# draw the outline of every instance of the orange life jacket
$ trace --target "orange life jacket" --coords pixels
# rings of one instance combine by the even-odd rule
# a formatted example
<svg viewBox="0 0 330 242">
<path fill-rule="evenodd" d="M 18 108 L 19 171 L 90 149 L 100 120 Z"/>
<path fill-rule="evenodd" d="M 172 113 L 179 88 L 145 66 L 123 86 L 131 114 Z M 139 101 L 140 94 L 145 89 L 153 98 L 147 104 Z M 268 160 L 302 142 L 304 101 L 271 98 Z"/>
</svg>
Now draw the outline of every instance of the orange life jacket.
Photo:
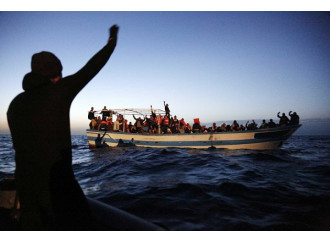
<svg viewBox="0 0 330 242">
<path fill-rule="evenodd" d="M 160 116 L 156 116 L 155 121 L 158 125 L 158 122 L 160 125 L 162 121 L 162 117 Z"/>
<path fill-rule="evenodd" d="M 164 125 L 168 126 L 169 124 L 169 119 L 170 118 L 166 117 L 164 119 Z"/>
</svg>

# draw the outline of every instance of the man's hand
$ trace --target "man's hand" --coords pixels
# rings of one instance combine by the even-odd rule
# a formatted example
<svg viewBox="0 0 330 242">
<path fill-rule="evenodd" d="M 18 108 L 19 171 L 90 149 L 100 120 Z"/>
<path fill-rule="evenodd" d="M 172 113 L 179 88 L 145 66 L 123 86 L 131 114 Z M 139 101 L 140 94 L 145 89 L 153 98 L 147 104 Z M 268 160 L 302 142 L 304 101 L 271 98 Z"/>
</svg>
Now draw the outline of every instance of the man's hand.
<svg viewBox="0 0 330 242">
<path fill-rule="evenodd" d="M 119 28 L 117 25 L 113 25 L 110 29 L 110 40 L 112 38 L 116 39 L 117 37 L 118 32 Z"/>
</svg>

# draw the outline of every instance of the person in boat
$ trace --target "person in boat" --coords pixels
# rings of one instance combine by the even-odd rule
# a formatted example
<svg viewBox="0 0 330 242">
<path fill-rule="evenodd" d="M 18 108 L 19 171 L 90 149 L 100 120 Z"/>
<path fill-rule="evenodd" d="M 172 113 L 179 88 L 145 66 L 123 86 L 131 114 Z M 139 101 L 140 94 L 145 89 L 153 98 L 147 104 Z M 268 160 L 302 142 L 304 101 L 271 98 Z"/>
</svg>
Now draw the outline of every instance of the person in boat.
<svg viewBox="0 0 330 242">
<path fill-rule="evenodd" d="M 168 133 L 168 129 L 170 129 L 170 119 L 168 115 L 166 114 L 163 119 L 162 122 L 162 132 L 164 133 Z"/>
<path fill-rule="evenodd" d="M 91 120 L 95 118 L 95 115 L 94 115 L 96 111 L 94 111 L 94 107 L 91 107 L 91 109 L 88 114 L 88 119 Z"/>
<path fill-rule="evenodd" d="M 275 128 L 276 126 L 275 121 L 274 123 L 273 119 L 270 119 L 270 120 L 267 125 L 269 128 Z"/>
<path fill-rule="evenodd" d="M 151 134 L 156 134 L 157 132 L 157 128 L 154 126 L 150 126 L 149 129 L 148 133 Z"/>
<path fill-rule="evenodd" d="M 149 119 L 146 115 L 145 119 L 146 118 L 145 124 L 146 122 L 148 125 L 148 129 L 147 133 L 149 130 L 153 130 L 156 125 L 155 121 L 154 120 L 154 116 L 152 115 L 150 115 Z"/>
<path fill-rule="evenodd" d="M 179 123 L 180 124 L 179 120 L 178 120 L 176 115 L 173 117 L 171 117 L 170 126 L 172 133 L 180 133 L 180 127 Z"/>
<path fill-rule="evenodd" d="M 216 123 L 213 123 L 211 127 L 208 129 L 210 133 L 211 132 L 217 132 L 218 127 L 217 127 Z"/>
<path fill-rule="evenodd" d="M 185 128 L 183 124 L 183 123 L 180 122 L 178 126 L 178 129 L 179 133 L 185 133 Z"/>
<path fill-rule="evenodd" d="M 227 127 L 226 123 L 224 123 L 219 127 L 221 128 L 221 132 L 226 132 L 227 131 L 226 128 Z"/>
<path fill-rule="evenodd" d="M 199 119 L 194 119 L 194 123 L 192 129 L 193 133 L 200 133 L 202 129 L 202 127 L 201 127 Z"/>
<path fill-rule="evenodd" d="M 105 131 L 103 135 L 102 136 L 102 138 L 100 134 L 98 134 L 97 138 L 95 140 L 95 144 L 96 148 L 108 147 L 108 146 L 105 141 L 105 139 L 104 141 L 103 139 L 106 133 Z M 103 142 L 101 141 L 103 140 Z"/>
<path fill-rule="evenodd" d="M 259 128 L 260 129 L 264 129 L 268 128 L 268 125 L 265 120 L 263 120 Z"/>
<path fill-rule="evenodd" d="M 104 47 L 90 59 L 84 67 L 72 75 L 62 78 L 62 63 L 53 53 L 44 51 L 34 54 L 31 61 L 31 71 L 24 76 L 23 83 L 24 92 L 15 97 L 9 106 L 7 113 L 7 117 L 15 152 L 16 169 L 15 173 L 17 193 L 20 201 L 20 222 L 22 230 L 89 230 L 93 229 L 90 209 L 86 198 L 74 175 L 72 165 L 72 149 L 70 129 L 70 105 L 79 92 L 92 80 L 108 61 L 116 46 L 117 40 L 118 26 L 114 25 L 110 30 L 110 36 Z"/>
<path fill-rule="evenodd" d="M 257 125 L 254 120 L 252 120 L 252 124 L 251 122 L 250 124 L 248 120 L 245 126 L 247 130 L 254 130 L 258 128 Z"/>
<path fill-rule="evenodd" d="M 279 116 L 280 112 L 278 112 L 277 116 L 280 120 L 279 122 L 279 126 L 284 126 L 289 124 L 289 120 L 287 116 L 284 114 L 286 113 L 282 113 L 282 116 Z"/>
<path fill-rule="evenodd" d="M 166 114 L 169 118 L 170 116 L 170 112 L 169 105 L 165 103 L 165 102 L 164 100 L 164 105 Z"/>
<path fill-rule="evenodd" d="M 239 131 L 239 125 L 235 119 L 233 122 L 233 123 L 230 128 L 231 131 Z"/>
<path fill-rule="evenodd" d="M 292 115 L 291 113 L 293 112 L 291 110 L 289 113 L 290 119 L 289 124 L 292 125 L 297 125 L 299 124 L 299 120 L 300 118 L 295 111 Z"/>
<path fill-rule="evenodd" d="M 113 131 L 118 132 L 123 130 L 119 128 L 123 127 L 122 126 L 122 122 L 121 121 L 120 123 L 121 119 L 120 115 L 118 115 L 115 122 L 114 121 L 113 127 Z"/>
<path fill-rule="evenodd" d="M 90 129 L 94 130 L 97 129 L 98 125 L 97 124 L 97 119 L 95 118 L 93 118 L 90 123 Z"/>
<path fill-rule="evenodd" d="M 149 128 L 150 128 L 148 120 L 150 120 L 146 117 L 148 116 L 145 116 L 145 120 L 143 124 L 143 131 L 144 133 L 148 133 L 149 132 Z"/>
<path fill-rule="evenodd" d="M 124 119 L 122 114 L 118 114 L 117 119 L 119 123 L 119 130 L 122 131 L 123 131 Z"/>
<path fill-rule="evenodd" d="M 177 125 L 179 124 L 179 121 L 176 115 L 175 115 L 172 120 L 171 126 L 172 124 Z"/>
<path fill-rule="evenodd" d="M 238 131 L 245 131 L 246 128 L 245 127 L 243 124 L 241 124 L 238 129 Z"/>
<path fill-rule="evenodd" d="M 201 133 L 208 133 L 208 131 L 205 125 L 201 127 Z"/>
<path fill-rule="evenodd" d="M 88 119 L 91 120 L 89 125 L 90 129 L 94 129 L 96 128 L 95 124 L 96 126 L 95 113 L 97 111 L 94 111 L 94 107 L 91 107 L 91 109 L 88 114 Z"/>
<path fill-rule="evenodd" d="M 185 133 L 192 133 L 192 128 L 190 124 L 188 123 L 187 122 L 185 129 Z"/>
<path fill-rule="evenodd" d="M 102 121 L 100 116 L 98 116 L 96 120 L 95 130 L 96 128 L 97 130 Z"/>
<path fill-rule="evenodd" d="M 109 116 L 106 121 L 107 122 L 108 130 L 108 131 L 112 132 L 113 130 L 113 125 L 112 118 L 113 117 Z"/>
<path fill-rule="evenodd" d="M 131 132 L 132 126 L 133 126 L 131 122 L 129 122 L 128 126 L 129 132 Z"/>
<path fill-rule="evenodd" d="M 145 116 L 143 120 L 141 117 L 136 118 L 133 113 L 133 118 L 136 120 L 135 125 L 136 129 L 138 133 L 142 133 L 143 131 L 143 126 L 144 128 L 143 124 L 145 120 Z"/>
<path fill-rule="evenodd" d="M 101 111 L 100 114 L 102 114 L 102 119 L 105 118 L 109 117 L 110 115 L 110 110 L 107 109 L 105 105 L 104 107 Z"/>
<path fill-rule="evenodd" d="M 160 114 L 156 116 L 155 121 L 157 129 L 157 133 L 159 134 L 161 133 L 161 129 L 163 118 L 161 114 Z"/>
<path fill-rule="evenodd" d="M 184 128 L 185 129 L 187 125 L 185 121 L 184 122 L 184 118 L 183 117 L 180 121 L 180 126 L 182 124 Z"/>
<path fill-rule="evenodd" d="M 154 121 L 156 119 L 156 115 L 153 110 L 152 105 L 150 105 L 151 115 L 153 118 Z"/>
<path fill-rule="evenodd" d="M 163 131 L 163 134 L 172 134 L 172 129 L 171 131 L 170 127 L 165 127 Z"/>
<path fill-rule="evenodd" d="M 137 133 L 136 126 L 134 125 L 133 124 L 130 130 L 130 133 Z"/>
<path fill-rule="evenodd" d="M 129 133 L 130 132 L 128 124 L 128 120 L 124 119 L 123 120 L 123 125 L 124 129 L 123 132 L 128 132 Z M 111 127 L 110 125 L 110 130 L 108 131 L 111 131 Z"/>
</svg>

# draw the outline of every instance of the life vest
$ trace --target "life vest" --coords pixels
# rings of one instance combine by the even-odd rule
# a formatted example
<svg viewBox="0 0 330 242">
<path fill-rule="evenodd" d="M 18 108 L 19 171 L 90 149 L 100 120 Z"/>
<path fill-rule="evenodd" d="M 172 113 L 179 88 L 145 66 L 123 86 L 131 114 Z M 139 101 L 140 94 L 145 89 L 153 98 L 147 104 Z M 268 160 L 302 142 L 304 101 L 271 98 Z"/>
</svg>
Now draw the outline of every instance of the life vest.
<svg viewBox="0 0 330 242">
<path fill-rule="evenodd" d="M 156 116 L 155 120 L 156 124 L 161 124 L 162 120 L 162 117 L 160 116 Z"/>
<path fill-rule="evenodd" d="M 100 130 L 108 130 L 108 128 L 107 121 L 101 121 L 100 128 Z"/>
<path fill-rule="evenodd" d="M 185 128 L 187 125 L 183 119 L 181 119 L 180 122 Z"/>
<path fill-rule="evenodd" d="M 166 117 L 164 119 L 164 125 L 167 126 L 169 125 L 169 119 L 170 118 Z"/>
<path fill-rule="evenodd" d="M 200 122 L 199 118 L 195 118 L 194 121 L 194 123 L 198 123 L 200 126 Z"/>
</svg>

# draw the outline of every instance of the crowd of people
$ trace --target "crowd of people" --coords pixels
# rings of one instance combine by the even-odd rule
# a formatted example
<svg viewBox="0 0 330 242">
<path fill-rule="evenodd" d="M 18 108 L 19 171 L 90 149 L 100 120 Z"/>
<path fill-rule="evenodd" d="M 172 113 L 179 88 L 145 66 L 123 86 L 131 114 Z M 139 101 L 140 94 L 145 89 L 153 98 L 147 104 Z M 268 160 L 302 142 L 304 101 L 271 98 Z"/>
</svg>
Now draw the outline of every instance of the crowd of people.
<svg viewBox="0 0 330 242">
<path fill-rule="evenodd" d="M 290 119 L 283 112 L 281 117 L 280 112 L 276 115 L 280 119 L 278 124 L 271 119 L 267 123 L 264 119 L 258 128 L 258 124 L 253 119 L 252 122 L 248 121 L 245 125 L 239 124 L 235 119 L 231 125 L 229 124 L 223 123 L 218 127 L 215 122 L 211 127 L 207 127 L 201 124 L 198 118 L 194 119 L 193 126 L 185 122 L 184 118 L 179 119 L 176 115 L 171 116 L 169 106 L 164 100 L 165 115 L 160 114 L 156 115 L 153 110 L 152 106 L 150 106 L 151 114 L 150 116 L 138 117 L 133 116 L 135 122 L 133 124 L 125 119 L 122 114 L 116 113 L 112 110 L 104 106 L 101 112 L 95 111 L 93 106 L 89 112 L 88 117 L 91 121 L 89 125 L 91 130 L 97 130 L 115 132 L 143 133 L 158 134 L 189 133 L 198 133 L 221 132 L 229 132 L 251 130 L 273 128 L 281 126 L 299 124 L 299 117 L 295 111 L 293 114 L 291 110 L 289 113 Z M 113 120 L 114 114 L 116 115 L 116 121 Z M 95 116 L 96 113 L 100 115 Z"/>
</svg>

